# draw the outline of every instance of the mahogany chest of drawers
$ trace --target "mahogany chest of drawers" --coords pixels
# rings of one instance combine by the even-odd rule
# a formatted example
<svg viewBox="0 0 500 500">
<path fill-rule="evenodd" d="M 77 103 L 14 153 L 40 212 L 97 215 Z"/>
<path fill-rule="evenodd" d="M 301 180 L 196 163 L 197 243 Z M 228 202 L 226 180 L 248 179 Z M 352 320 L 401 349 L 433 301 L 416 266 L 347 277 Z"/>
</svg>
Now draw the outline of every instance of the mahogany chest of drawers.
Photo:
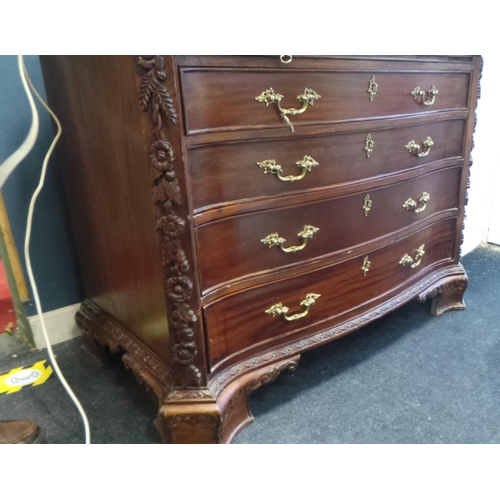
<svg viewBox="0 0 500 500">
<path fill-rule="evenodd" d="M 123 352 L 123 361 L 159 400 L 157 426 L 165 443 L 228 443 L 252 418 L 247 406 L 248 394 L 286 369 L 295 369 L 301 353 L 355 330 L 411 300 L 432 298 L 431 313 L 437 316 L 448 310 L 462 309 L 467 276 L 459 261 L 476 107 L 482 61 L 479 56 L 337 57 L 223 56 L 42 57 L 48 99 L 62 123 L 61 166 L 71 206 L 86 296 L 76 319 L 87 345 Z"/>
</svg>

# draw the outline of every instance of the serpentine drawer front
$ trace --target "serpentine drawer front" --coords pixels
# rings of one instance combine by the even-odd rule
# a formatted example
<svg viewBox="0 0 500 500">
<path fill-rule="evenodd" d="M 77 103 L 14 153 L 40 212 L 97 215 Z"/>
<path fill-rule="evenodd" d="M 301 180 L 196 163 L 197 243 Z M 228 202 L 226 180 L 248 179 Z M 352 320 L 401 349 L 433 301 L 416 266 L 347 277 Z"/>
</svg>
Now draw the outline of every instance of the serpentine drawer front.
<svg viewBox="0 0 500 500">
<path fill-rule="evenodd" d="M 300 111 L 309 103 L 306 109 L 297 116 L 291 111 L 288 115 L 292 125 L 331 123 L 350 120 L 424 113 L 439 110 L 467 108 L 469 89 L 469 75 L 465 73 L 393 73 L 361 72 L 357 73 L 326 71 L 316 72 L 274 71 L 270 72 L 248 68 L 244 70 L 215 70 L 190 68 L 182 70 L 181 77 L 183 93 L 185 99 L 186 129 L 188 134 L 233 128 L 244 129 L 270 128 L 281 127 L 285 120 L 280 117 L 277 100 L 283 109 Z M 427 106 L 423 103 L 432 101 L 428 94 L 431 89 L 439 90 L 432 105 Z M 425 92 L 423 99 L 412 94 L 418 86 Z"/>
<path fill-rule="evenodd" d="M 445 211 L 457 212 L 461 167 L 452 167 L 373 189 L 342 197 L 328 198 L 322 201 L 221 219 L 201 226 L 196 230 L 202 291 L 253 274 L 291 265 L 362 245 L 394 232 L 416 224 L 424 219 Z"/>
<path fill-rule="evenodd" d="M 256 198 L 277 197 L 293 194 L 301 194 L 310 189 L 315 189 L 372 179 L 385 175 L 411 170 L 433 163 L 438 166 L 444 161 L 451 161 L 463 157 L 465 119 L 442 120 L 433 120 L 417 125 L 411 124 L 396 128 L 380 128 L 380 123 L 360 132 L 353 132 L 307 137 L 295 137 L 278 140 L 272 139 L 264 141 L 236 142 L 196 147 L 188 150 L 188 166 L 190 173 L 193 204 L 196 213 L 210 208 L 237 201 L 243 208 L 249 200 Z M 429 135 L 434 143 L 426 157 L 419 157 L 405 148 L 411 141 L 423 142 Z M 306 156 L 312 158 L 316 164 L 303 164 Z M 217 217 L 216 213 L 203 216 Z"/>
<path fill-rule="evenodd" d="M 355 309 L 366 305 L 371 301 L 382 300 L 405 284 L 423 276 L 429 268 L 451 261 L 452 234 L 456 224 L 456 219 L 450 219 L 432 225 L 388 246 L 351 257 L 340 263 L 302 275 L 252 289 L 215 302 L 206 308 L 205 315 L 209 338 L 209 350 L 212 370 L 223 360 L 250 348 L 267 348 L 280 342 L 288 342 L 305 329 L 315 333 L 331 327 L 335 319 L 345 314 L 352 314 Z M 304 307 L 299 304 L 310 293 L 320 295 L 306 316 L 290 322 L 285 319 L 283 315 L 266 313 L 275 303 L 281 303 L 290 309 L 289 315 L 302 312 Z M 425 253 L 416 261 L 417 265 L 404 265 L 400 262 L 406 254 L 413 258 L 423 244 Z M 366 262 L 371 263 L 366 271 Z"/>
<path fill-rule="evenodd" d="M 99 356 L 102 346 L 122 354 L 124 363 L 158 399 L 157 427 L 164 443 L 227 443 L 253 419 L 247 405 L 249 394 L 287 369 L 295 369 L 302 352 L 354 331 L 411 300 L 432 298 L 431 313 L 437 317 L 446 311 L 463 309 L 467 276 L 459 260 L 481 65 L 480 56 L 47 56 L 41 58 L 47 94 L 64 130 L 58 149 L 77 242 L 86 297 L 76 317 L 87 347 Z"/>
</svg>

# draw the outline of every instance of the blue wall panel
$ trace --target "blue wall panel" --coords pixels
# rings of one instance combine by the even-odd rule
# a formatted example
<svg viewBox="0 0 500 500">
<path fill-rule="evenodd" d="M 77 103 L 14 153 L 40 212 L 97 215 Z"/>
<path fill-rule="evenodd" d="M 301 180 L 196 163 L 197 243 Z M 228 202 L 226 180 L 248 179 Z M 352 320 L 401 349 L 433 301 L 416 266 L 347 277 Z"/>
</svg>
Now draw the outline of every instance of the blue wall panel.
<svg viewBox="0 0 500 500">
<path fill-rule="evenodd" d="M 67 206 L 58 172 L 55 157 L 49 164 L 45 185 L 38 198 L 35 208 L 30 249 L 31 260 L 42 304 L 43 311 L 49 311 L 82 301 L 83 294 L 72 235 Z M 24 242 L 28 209 L 31 197 L 38 184 L 43 160 L 53 138 L 53 130 L 50 115 L 38 102 L 37 107 L 40 118 L 40 132 L 34 148 L 11 176 L 4 187 L 3 193 L 17 248 L 26 274 L 24 255 Z M 31 112 L 18 70 L 17 56 L 0 56 L 0 164 L 19 147 L 28 133 L 31 123 Z M 25 62 L 31 79 L 41 96 L 45 99 L 43 80 L 38 56 L 25 56 Z M 35 314 L 34 304 L 30 301 L 26 305 L 27 315 Z"/>
</svg>

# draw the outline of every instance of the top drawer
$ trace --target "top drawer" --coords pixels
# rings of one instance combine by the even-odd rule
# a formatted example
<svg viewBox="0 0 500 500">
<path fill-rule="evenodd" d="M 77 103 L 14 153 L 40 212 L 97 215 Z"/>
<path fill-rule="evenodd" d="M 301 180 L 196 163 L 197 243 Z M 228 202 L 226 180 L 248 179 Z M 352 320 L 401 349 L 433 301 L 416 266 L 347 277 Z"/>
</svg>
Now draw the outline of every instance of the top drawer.
<svg viewBox="0 0 500 500">
<path fill-rule="evenodd" d="M 300 114 L 287 114 L 295 129 L 305 125 L 322 125 L 346 121 L 415 114 L 441 110 L 466 109 L 468 104 L 469 72 L 425 72 L 307 71 L 282 71 L 245 68 L 232 69 L 220 68 L 181 68 L 181 75 L 186 131 L 188 135 L 206 132 L 246 130 L 289 127 L 275 103 L 267 104 L 255 99 L 272 88 L 275 94 L 283 95 L 280 104 L 282 109 L 303 109 L 303 104 L 295 98 L 304 93 L 304 89 L 312 89 L 319 97 Z M 438 91 L 432 106 L 422 103 L 433 101 L 428 91 L 435 87 Z M 417 86 L 426 94 L 422 97 L 416 98 L 411 94 Z"/>
</svg>

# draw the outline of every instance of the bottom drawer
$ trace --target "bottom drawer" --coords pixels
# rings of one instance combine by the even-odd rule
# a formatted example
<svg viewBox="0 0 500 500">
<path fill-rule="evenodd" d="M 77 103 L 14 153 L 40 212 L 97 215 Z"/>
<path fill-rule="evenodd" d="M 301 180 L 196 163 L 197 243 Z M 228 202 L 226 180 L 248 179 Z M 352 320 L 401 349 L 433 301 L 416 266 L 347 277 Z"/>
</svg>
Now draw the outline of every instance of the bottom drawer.
<svg viewBox="0 0 500 500">
<path fill-rule="evenodd" d="M 456 222 L 454 218 L 434 223 L 415 233 L 379 249 L 324 268 L 269 284 L 256 287 L 218 300 L 205 307 L 204 313 L 208 336 L 210 365 L 212 370 L 224 360 L 241 352 L 258 346 L 259 350 L 267 348 L 266 344 L 286 342 L 305 334 L 313 334 L 331 326 L 332 320 L 387 294 L 409 282 L 413 282 L 425 276 L 425 270 L 441 261 L 451 260 Z"/>
</svg>

